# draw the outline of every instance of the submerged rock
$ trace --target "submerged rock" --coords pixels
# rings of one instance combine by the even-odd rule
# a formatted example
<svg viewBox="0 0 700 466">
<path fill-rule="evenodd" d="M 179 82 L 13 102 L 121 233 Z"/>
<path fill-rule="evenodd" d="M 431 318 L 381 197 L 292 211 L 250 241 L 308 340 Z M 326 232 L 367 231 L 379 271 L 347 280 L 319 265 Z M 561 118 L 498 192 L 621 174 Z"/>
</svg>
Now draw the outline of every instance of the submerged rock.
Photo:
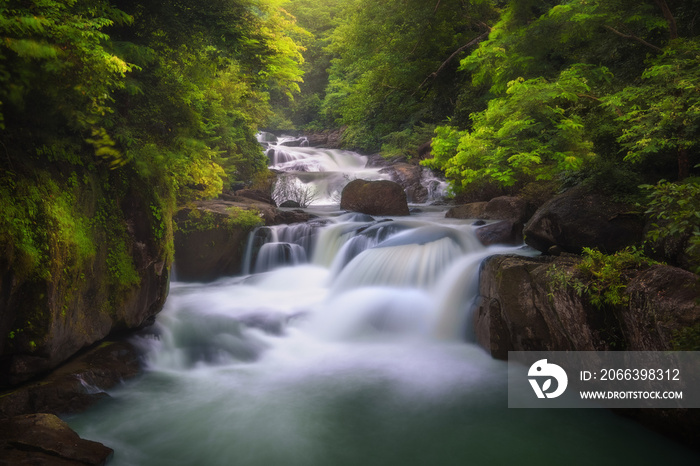
<svg viewBox="0 0 700 466">
<path fill-rule="evenodd" d="M 408 207 L 406 194 L 401 186 L 394 182 L 386 180 L 372 181 L 358 179 L 350 182 L 343 190 L 341 197 L 341 209 L 363 213 L 370 215 L 385 216 L 406 216 L 410 214 Z"/>
</svg>

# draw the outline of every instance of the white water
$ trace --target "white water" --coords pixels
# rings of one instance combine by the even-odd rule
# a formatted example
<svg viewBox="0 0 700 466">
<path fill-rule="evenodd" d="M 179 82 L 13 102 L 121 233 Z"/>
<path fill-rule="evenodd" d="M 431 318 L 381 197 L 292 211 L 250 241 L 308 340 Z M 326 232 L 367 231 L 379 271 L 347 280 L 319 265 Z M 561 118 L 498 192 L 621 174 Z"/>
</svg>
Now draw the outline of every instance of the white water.
<svg viewBox="0 0 700 466">
<path fill-rule="evenodd" d="M 249 270 L 256 270 L 258 258 L 263 257 L 262 273 L 229 278 L 210 284 L 172 283 L 170 297 L 156 324 L 157 336 L 143 337 L 137 341 L 149 349 L 147 372 L 141 377 L 110 393 L 113 397 L 87 413 L 68 421 L 83 437 L 100 441 L 115 449 L 113 465 L 325 465 L 404 465 L 581 464 L 689 464 L 697 457 L 677 445 L 609 412 L 597 410 L 516 410 L 507 408 L 507 364 L 492 359 L 470 340 L 469 311 L 477 291 L 478 265 L 486 255 L 502 252 L 528 253 L 518 248 L 480 246 L 467 222 L 444 219 L 444 212 L 429 209 L 410 218 L 376 219 L 319 208 L 325 219 L 303 226 L 276 227 L 258 234 L 258 253 L 251 245 Z M 261 253 L 265 244 L 294 244 L 298 256 Z"/>
</svg>

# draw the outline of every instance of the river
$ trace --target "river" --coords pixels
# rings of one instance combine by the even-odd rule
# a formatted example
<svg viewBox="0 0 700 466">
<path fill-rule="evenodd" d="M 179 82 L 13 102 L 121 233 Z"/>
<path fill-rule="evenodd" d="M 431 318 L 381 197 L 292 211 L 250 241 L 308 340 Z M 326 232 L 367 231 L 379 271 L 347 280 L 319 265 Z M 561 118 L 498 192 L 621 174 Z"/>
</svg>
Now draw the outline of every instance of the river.
<svg viewBox="0 0 700 466">
<path fill-rule="evenodd" d="M 420 206 L 408 218 L 373 218 L 337 210 L 338 183 L 353 177 L 383 178 L 377 169 L 368 169 L 358 154 L 307 148 L 283 149 L 293 156 L 271 161 L 297 178 L 293 183 L 319 183 L 318 203 L 309 209 L 320 217 L 307 225 L 282 226 L 259 230 L 249 243 L 247 273 L 206 284 L 172 282 L 170 296 L 151 333 L 133 339 L 147 350 L 147 368 L 141 376 L 110 392 L 111 398 L 67 422 L 83 437 L 102 442 L 115 450 L 112 465 L 288 465 L 311 466 L 372 465 L 544 465 L 697 464 L 697 454 L 612 412 L 595 409 L 508 409 L 507 404 L 507 363 L 494 360 L 472 341 L 469 313 L 477 292 L 479 262 L 487 255 L 501 253 L 534 254 L 525 247 L 483 247 L 476 239 L 471 222 L 444 219 L 444 207 Z M 298 161 L 316 157 L 317 172 Z M 326 156 L 339 160 L 334 169 L 324 165 Z"/>
</svg>

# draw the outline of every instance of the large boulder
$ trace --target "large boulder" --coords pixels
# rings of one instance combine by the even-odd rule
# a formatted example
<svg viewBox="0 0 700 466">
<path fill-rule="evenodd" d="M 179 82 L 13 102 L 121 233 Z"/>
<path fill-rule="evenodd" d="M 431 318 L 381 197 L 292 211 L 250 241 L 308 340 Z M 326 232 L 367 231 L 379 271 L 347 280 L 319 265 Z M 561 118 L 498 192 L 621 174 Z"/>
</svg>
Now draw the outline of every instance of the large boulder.
<svg viewBox="0 0 700 466">
<path fill-rule="evenodd" d="M 614 201 L 600 193 L 591 192 L 581 185 L 553 198 L 537 210 L 524 229 L 525 242 L 534 248 L 544 252 L 556 245 L 566 252 L 580 253 L 584 247 L 596 248 L 608 254 L 641 241 L 644 221 L 631 205 Z"/>
<path fill-rule="evenodd" d="M 576 351 L 622 349 L 637 351 L 662 351 L 677 348 L 678 336 L 700 325 L 700 289 L 696 275 L 675 267 L 656 265 L 634 274 L 630 279 L 624 291 L 628 304 L 599 309 L 592 305 L 588 296 L 567 285 L 572 276 L 585 281 L 575 269 L 581 258 L 565 254 L 559 257 L 494 256 L 486 260 L 482 269 L 479 304 L 475 316 L 476 340 L 497 358 L 506 359 L 508 351 Z"/>
<path fill-rule="evenodd" d="M 529 219 L 528 204 L 524 199 L 514 196 L 500 196 L 490 200 L 486 205 L 482 218 L 489 220 L 507 220 L 513 223 L 519 224 L 523 224 Z"/>
<path fill-rule="evenodd" d="M 631 275 L 623 294 L 628 298 L 626 303 L 599 309 L 592 305 L 585 292 L 579 293 L 569 284 L 569 278 L 576 276 L 576 266 L 581 258 L 566 254 L 559 257 L 492 256 L 482 266 L 479 303 L 473 318 L 477 341 L 496 358 L 508 359 L 508 351 L 594 351 L 613 350 L 646 351 L 695 350 L 700 346 L 700 286 L 696 275 L 681 269 L 664 265 L 655 265 Z M 696 447 L 700 442 L 700 413 L 691 409 L 630 409 L 620 413 L 634 418 L 651 428 L 664 433 Z"/>
<path fill-rule="evenodd" d="M 485 202 L 476 202 L 454 206 L 447 211 L 445 215 L 446 218 L 465 219 L 483 219 L 485 210 L 488 203 L 484 201 Z"/>
<path fill-rule="evenodd" d="M 343 190 L 341 196 L 341 209 L 363 213 L 370 215 L 385 216 L 407 216 L 409 213 L 406 194 L 400 185 L 394 182 L 386 180 L 372 181 L 357 179 L 349 183 Z"/>
<path fill-rule="evenodd" d="M 13 386 L 53 369 L 81 350 L 116 332 L 139 328 L 151 324 L 165 302 L 169 287 L 169 260 L 170 223 L 166 220 L 170 215 L 151 185 L 125 171 L 106 182 L 107 176 L 96 170 L 77 175 L 82 182 L 62 184 L 60 175 L 48 173 L 43 175 L 52 182 L 41 185 L 39 189 L 50 192 L 33 209 L 38 213 L 33 224 L 38 232 L 30 232 L 42 247 L 39 265 L 29 273 L 26 253 L 17 242 L 4 243 L 6 231 L 0 232 L 0 317 L 0 386 Z M 27 211 L 27 220 L 31 220 L 32 211 Z M 19 205 L 23 200 L 12 200 Z"/>
<path fill-rule="evenodd" d="M 223 276 L 231 276 L 241 273 L 246 242 L 248 235 L 255 227 L 263 224 L 259 211 L 246 205 L 228 201 L 202 201 L 197 204 L 180 209 L 174 216 L 175 230 L 174 238 L 176 279 L 184 281 L 212 281 Z"/>
<path fill-rule="evenodd" d="M 519 245 L 523 243 L 522 229 L 523 229 L 522 223 L 517 223 L 507 220 L 503 220 L 479 226 L 475 230 L 475 234 L 482 244 L 486 246 L 497 244 L 512 245 Z"/>
<path fill-rule="evenodd" d="M 64 421 L 51 414 L 40 413 L 14 417 L 0 421 L 0 451 L 2 456 L 0 463 L 8 465 L 54 465 L 58 466 L 81 465 L 104 465 L 113 456 L 113 450 L 100 443 L 82 439 Z"/>
<path fill-rule="evenodd" d="M 299 223 L 308 221 L 315 216 L 299 210 L 280 210 L 268 204 L 230 195 L 226 200 L 197 201 L 179 210 L 174 216 L 175 228 L 174 239 L 176 280 L 209 282 L 225 276 L 239 275 L 243 270 L 243 262 L 248 236 L 257 226 Z"/>
</svg>

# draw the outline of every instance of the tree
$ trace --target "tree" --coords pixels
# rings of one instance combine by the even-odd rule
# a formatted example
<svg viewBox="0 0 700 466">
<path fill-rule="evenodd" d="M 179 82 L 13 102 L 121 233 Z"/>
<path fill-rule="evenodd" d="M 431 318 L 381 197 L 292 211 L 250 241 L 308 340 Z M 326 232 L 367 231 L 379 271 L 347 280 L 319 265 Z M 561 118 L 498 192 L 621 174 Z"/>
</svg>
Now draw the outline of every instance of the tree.
<svg viewBox="0 0 700 466">
<path fill-rule="evenodd" d="M 563 71 L 555 81 L 537 77 L 529 80 L 517 79 L 509 82 L 505 96 L 490 100 L 486 110 L 472 115 L 473 124 L 471 130 L 461 131 L 449 126 L 438 127 L 433 143 L 433 158 L 422 162 L 426 166 L 444 171 L 456 190 L 461 191 L 473 183 L 491 182 L 503 187 L 512 186 L 520 181 L 551 179 L 559 172 L 579 169 L 585 160 L 593 156 L 593 145 L 586 134 L 580 113 L 583 108 L 581 100 L 586 100 L 591 90 L 590 82 L 609 80 L 609 72 L 604 68 L 595 68 L 583 65 L 577 65 Z"/>
<path fill-rule="evenodd" d="M 700 146 L 700 70 L 697 65 L 700 58 L 700 44 L 699 40 L 676 39 L 669 44 L 662 54 L 651 59 L 650 66 L 642 73 L 642 81 L 636 86 L 629 86 L 617 93 L 606 98 L 607 104 L 621 108 L 625 111 L 618 119 L 625 129 L 619 139 L 626 151 L 625 160 L 638 164 L 652 156 L 663 157 L 669 154 L 676 157 L 678 169 L 678 179 L 682 180 L 688 177 L 693 159 L 697 160 Z"/>
</svg>

